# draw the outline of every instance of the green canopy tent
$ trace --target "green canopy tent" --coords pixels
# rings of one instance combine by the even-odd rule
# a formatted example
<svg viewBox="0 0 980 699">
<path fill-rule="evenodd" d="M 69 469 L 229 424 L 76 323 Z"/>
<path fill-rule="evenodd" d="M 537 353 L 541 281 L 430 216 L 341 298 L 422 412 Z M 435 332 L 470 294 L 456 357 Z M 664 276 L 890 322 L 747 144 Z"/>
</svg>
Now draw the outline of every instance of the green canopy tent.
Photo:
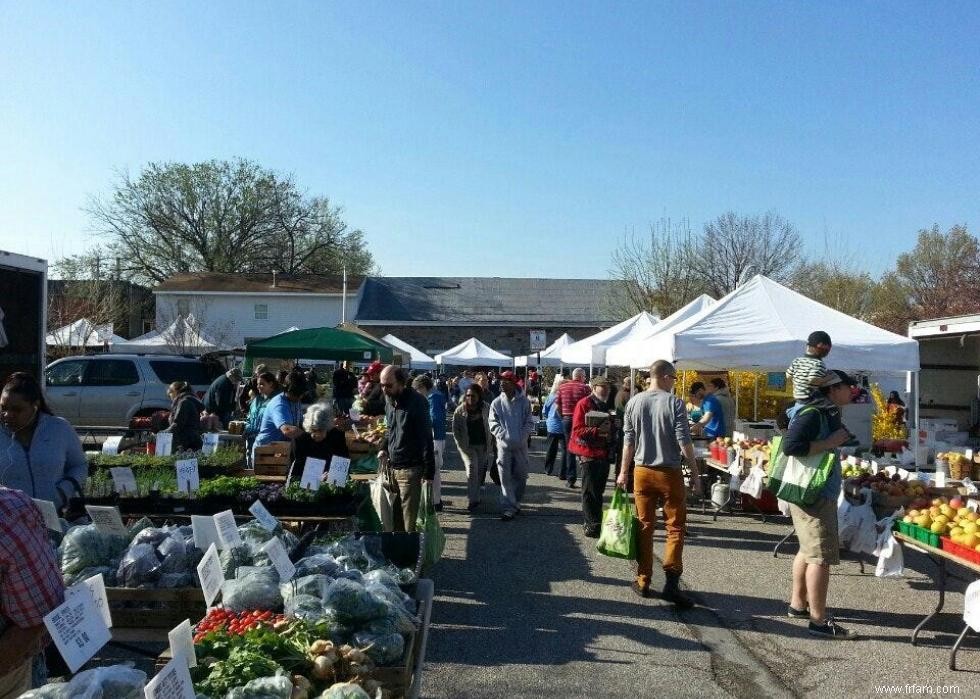
<svg viewBox="0 0 980 699">
<path fill-rule="evenodd" d="M 332 361 L 367 361 L 378 360 L 389 363 L 394 359 L 391 347 L 363 335 L 329 327 L 303 329 L 287 332 L 247 344 L 245 351 L 244 371 L 251 372 L 254 359 L 318 359 Z"/>
</svg>

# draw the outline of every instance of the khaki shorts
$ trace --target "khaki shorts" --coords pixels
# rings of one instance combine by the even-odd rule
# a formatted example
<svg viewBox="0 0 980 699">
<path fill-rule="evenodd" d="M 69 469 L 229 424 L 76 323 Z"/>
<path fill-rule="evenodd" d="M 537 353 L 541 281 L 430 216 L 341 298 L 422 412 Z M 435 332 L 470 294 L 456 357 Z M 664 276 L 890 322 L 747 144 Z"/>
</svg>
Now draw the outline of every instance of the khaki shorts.
<svg viewBox="0 0 980 699">
<path fill-rule="evenodd" d="M 790 512 L 800 546 L 800 551 L 808 564 L 827 565 L 836 565 L 840 563 L 837 509 L 836 502 L 821 496 L 815 504 L 804 507 L 790 504 Z"/>
</svg>

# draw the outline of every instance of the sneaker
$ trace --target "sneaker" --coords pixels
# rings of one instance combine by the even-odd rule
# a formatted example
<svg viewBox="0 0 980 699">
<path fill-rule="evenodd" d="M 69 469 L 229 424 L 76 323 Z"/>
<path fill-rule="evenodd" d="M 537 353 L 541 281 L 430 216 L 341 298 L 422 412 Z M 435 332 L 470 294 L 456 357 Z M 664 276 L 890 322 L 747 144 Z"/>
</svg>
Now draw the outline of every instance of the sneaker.
<svg viewBox="0 0 980 699">
<path fill-rule="evenodd" d="M 642 598 L 649 598 L 652 596 L 650 591 L 649 586 L 641 587 L 638 582 L 634 581 L 631 585 L 632 591 L 637 595 Z"/>
<path fill-rule="evenodd" d="M 828 617 L 824 624 L 818 624 L 812 621 L 809 624 L 808 633 L 814 636 L 838 640 L 853 640 L 857 638 L 857 634 L 837 625 L 833 619 Z"/>
<path fill-rule="evenodd" d="M 599 538 L 600 532 L 600 527 L 584 527 L 584 535 L 588 538 Z"/>
<path fill-rule="evenodd" d="M 801 610 L 793 608 L 790 604 L 788 607 L 787 615 L 789 618 L 800 619 L 810 619 L 810 613 L 809 609 L 805 609 Z"/>
<path fill-rule="evenodd" d="M 500 516 L 500 520 L 503 521 L 508 522 L 513 520 L 515 516 L 513 513 L 509 512 L 505 512 Z"/>
</svg>

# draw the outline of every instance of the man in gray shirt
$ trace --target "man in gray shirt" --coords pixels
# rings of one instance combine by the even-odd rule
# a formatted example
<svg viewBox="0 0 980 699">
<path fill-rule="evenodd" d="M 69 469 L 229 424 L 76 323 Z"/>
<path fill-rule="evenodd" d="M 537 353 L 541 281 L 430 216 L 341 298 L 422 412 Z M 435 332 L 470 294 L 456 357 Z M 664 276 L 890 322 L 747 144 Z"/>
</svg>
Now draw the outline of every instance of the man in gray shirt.
<svg viewBox="0 0 980 699">
<path fill-rule="evenodd" d="M 681 466 L 682 454 L 691 472 L 691 484 L 696 493 L 700 491 L 700 480 L 684 402 L 672 393 L 677 371 L 670 362 L 659 360 L 650 367 L 651 388 L 637 394 L 627 403 L 624 414 L 622 463 L 616 486 L 624 487 L 633 473 L 635 506 L 641 525 L 638 550 L 638 573 L 632 589 L 641 597 L 650 597 L 650 582 L 653 558 L 652 546 L 656 511 L 662 500 L 666 530 L 666 540 L 663 566 L 667 581 L 660 597 L 682 608 L 690 608 L 694 602 L 679 589 L 679 580 L 683 569 L 682 560 L 683 543 L 686 524 L 686 493 Z"/>
</svg>

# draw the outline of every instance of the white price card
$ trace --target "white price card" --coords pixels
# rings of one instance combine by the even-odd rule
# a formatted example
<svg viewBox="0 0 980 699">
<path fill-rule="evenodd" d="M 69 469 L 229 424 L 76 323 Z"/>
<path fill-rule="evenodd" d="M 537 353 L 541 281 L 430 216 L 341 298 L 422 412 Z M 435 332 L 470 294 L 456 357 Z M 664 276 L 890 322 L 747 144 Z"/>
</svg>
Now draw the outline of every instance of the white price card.
<svg viewBox="0 0 980 699">
<path fill-rule="evenodd" d="M 223 573 L 217 548 L 215 544 L 211 544 L 198 566 L 197 570 L 207 606 L 210 607 L 218 594 L 224 581 Z"/>
<path fill-rule="evenodd" d="M 935 473 L 935 486 L 938 488 L 945 488 L 946 486 L 947 475 L 945 471 L 937 470 Z"/>
<path fill-rule="evenodd" d="M 171 653 L 171 658 L 176 659 L 183 656 L 186 659 L 188 668 L 192 668 L 197 666 L 196 652 L 194 647 L 192 631 L 190 620 L 189 619 L 182 622 L 168 633 L 169 646 Z"/>
<path fill-rule="evenodd" d="M 155 441 L 155 450 L 154 452 L 156 456 L 170 456 L 172 453 L 173 437 L 172 433 L 166 432 L 160 432 L 156 434 Z"/>
<path fill-rule="evenodd" d="M 111 634 L 91 594 L 78 594 L 53 610 L 43 618 L 44 624 L 71 672 L 75 672 L 98 652 L 111 638 Z"/>
<path fill-rule="evenodd" d="M 122 436 L 113 436 L 106 438 L 102 445 L 102 453 L 108 455 L 117 455 L 119 451 L 119 448 L 123 438 Z"/>
<path fill-rule="evenodd" d="M 219 441 L 219 437 L 218 433 L 206 433 L 201 436 L 203 441 L 202 450 L 203 454 L 208 455 L 214 454 L 217 449 Z"/>
<path fill-rule="evenodd" d="M 195 547 L 202 551 L 207 551 L 212 544 L 216 546 L 220 544 L 220 539 L 214 518 L 209 516 L 201 515 L 191 515 L 191 521 Z"/>
<path fill-rule="evenodd" d="M 213 518 L 218 535 L 222 551 L 244 545 L 239 533 L 233 512 L 230 509 L 222 512 L 215 514 Z"/>
<path fill-rule="evenodd" d="M 260 500 L 257 500 L 250 506 L 249 511 L 255 518 L 258 523 L 265 529 L 269 531 L 275 531 L 279 525 L 279 521 L 271 514 Z"/>
<path fill-rule="evenodd" d="M 280 578 L 280 582 L 287 582 L 293 578 L 296 570 L 294 565 L 291 561 L 281 541 L 275 536 L 263 546 L 261 550 L 267 554 L 278 573 Z"/>
<path fill-rule="evenodd" d="M 897 472 L 900 477 L 900 479 L 904 481 L 909 479 L 911 472 L 903 468 L 899 468 Z"/>
<path fill-rule="evenodd" d="M 133 470 L 129 467 L 112 467 L 110 471 L 116 492 L 120 494 L 130 493 L 137 494 L 137 484 Z"/>
<path fill-rule="evenodd" d="M 964 610 L 963 619 L 965 623 L 975 631 L 980 631 L 980 579 L 970 584 L 967 588 L 964 595 Z"/>
<path fill-rule="evenodd" d="M 305 462 L 301 480 L 301 487 L 310 490 L 316 490 L 320 487 L 322 478 L 326 464 L 325 460 L 316 458 L 308 457 Z"/>
<path fill-rule="evenodd" d="M 341 487 L 347 483 L 351 460 L 348 458 L 334 455 L 331 460 L 327 479 L 329 483 Z"/>
<path fill-rule="evenodd" d="M 198 463 L 197 459 L 188 459 L 176 461 L 175 466 L 177 477 L 177 481 L 178 491 L 188 493 L 195 491 L 199 488 L 199 482 Z"/>
<path fill-rule="evenodd" d="M 80 594 L 86 594 L 91 596 L 105 623 L 108 628 L 112 628 L 113 625 L 104 582 L 103 574 L 98 574 L 86 579 L 80 583 L 66 588 L 65 591 L 65 599 L 68 600 Z"/>
<path fill-rule="evenodd" d="M 33 499 L 33 501 L 40 511 L 44 519 L 46 527 L 50 530 L 58 532 L 62 532 L 62 525 L 55 506 L 53 502 L 39 499 Z"/>
<path fill-rule="evenodd" d="M 122 520 L 118 507 L 86 505 L 85 509 L 91 519 L 97 530 L 103 533 L 124 537 L 129 537 L 129 532 Z"/>
<path fill-rule="evenodd" d="M 144 690 L 145 699 L 195 699 L 196 695 L 187 664 L 182 658 L 174 657 L 153 679 L 149 681 Z"/>
</svg>

